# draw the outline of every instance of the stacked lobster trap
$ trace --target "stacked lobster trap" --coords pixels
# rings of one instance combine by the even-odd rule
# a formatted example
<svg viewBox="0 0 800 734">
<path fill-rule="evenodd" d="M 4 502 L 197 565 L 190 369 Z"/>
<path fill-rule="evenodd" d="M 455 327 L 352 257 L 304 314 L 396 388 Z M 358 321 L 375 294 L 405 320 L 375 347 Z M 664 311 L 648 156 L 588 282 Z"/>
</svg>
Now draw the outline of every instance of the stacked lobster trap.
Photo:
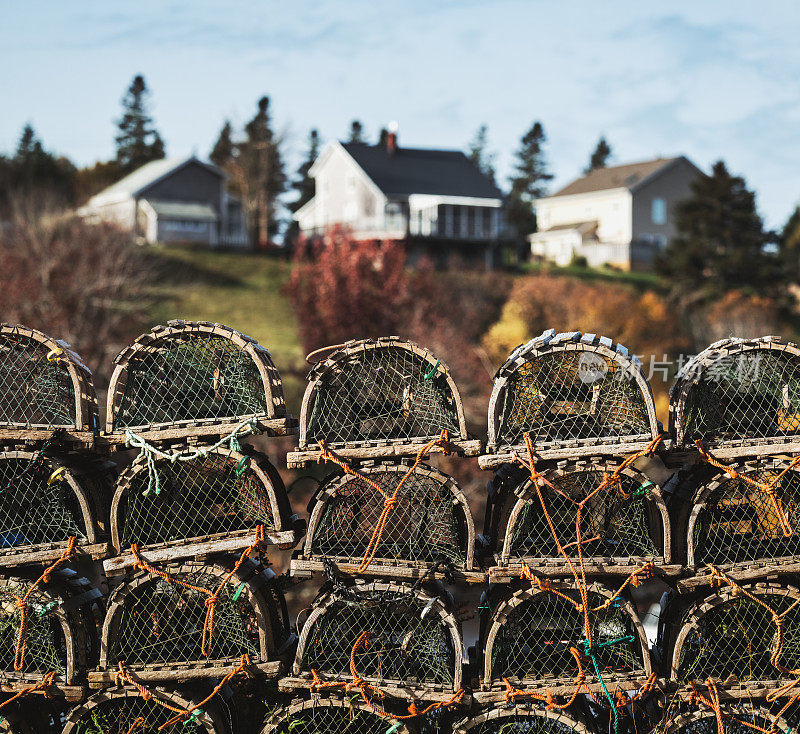
<svg viewBox="0 0 800 734">
<path fill-rule="evenodd" d="M 308 532 L 290 567 L 295 578 L 310 578 L 313 572 L 323 572 L 328 579 L 308 611 L 298 618 L 299 643 L 291 675 L 280 679 L 280 689 L 304 694 L 307 700 L 296 703 L 301 721 L 334 721 L 342 714 L 342 695 L 361 696 L 363 709 L 355 732 L 372 732 L 376 721 L 416 728 L 424 716 L 467 703 L 463 688 L 465 657 L 460 624 L 452 598 L 441 580 L 480 583 L 486 579 L 475 558 L 476 534 L 467 499 L 455 479 L 425 462 L 432 453 L 476 455 L 481 443 L 467 435 L 461 398 L 446 366 L 427 350 L 396 337 L 350 342 L 331 349 L 311 369 L 300 416 L 300 447 L 286 459 L 291 467 L 325 460 L 335 468 L 320 483 L 310 500 Z M 283 712 L 266 730 L 282 731 L 295 713 Z"/>
<path fill-rule="evenodd" d="M 576 332 L 557 335 L 552 329 L 516 349 L 497 373 L 489 407 L 489 443 L 479 465 L 495 471 L 488 487 L 484 547 L 490 585 L 481 602 L 479 641 L 473 654 L 475 701 L 506 706 L 462 723 L 462 731 L 522 731 L 582 727 L 580 710 L 594 706 L 617 727 L 624 711 L 661 686 L 632 590 L 653 575 L 670 576 L 681 571 L 672 561 L 671 522 L 659 484 L 670 475 L 655 450 L 663 448 L 651 391 L 639 362 L 625 348 L 604 337 Z"/>
</svg>

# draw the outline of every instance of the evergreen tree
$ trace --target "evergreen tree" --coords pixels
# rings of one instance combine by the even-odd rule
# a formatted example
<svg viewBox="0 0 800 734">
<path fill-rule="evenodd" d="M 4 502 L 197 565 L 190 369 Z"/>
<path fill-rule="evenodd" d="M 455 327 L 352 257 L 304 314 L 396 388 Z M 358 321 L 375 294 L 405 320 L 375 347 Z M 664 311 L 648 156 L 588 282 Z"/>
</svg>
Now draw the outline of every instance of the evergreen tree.
<svg viewBox="0 0 800 734">
<path fill-rule="evenodd" d="M 304 160 L 297 170 L 297 178 L 292 184 L 292 188 L 296 190 L 298 195 L 296 200 L 287 206 L 294 213 L 315 196 L 315 183 L 313 178 L 309 174 L 310 169 L 319 155 L 320 143 L 319 135 L 317 129 L 312 129 L 309 134 L 308 143 L 308 151 Z"/>
<path fill-rule="evenodd" d="M 360 143 L 364 142 L 364 131 L 362 123 L 358 120 L 353 120 L 351 124 L 349 137 L 348 142 L 353 143 Z"/>
<path fill-rule="evenodd" d="M 800 255 L 800 205 L 794 211 L 786 223 L 782 231 L 781 238 L 784 248 L 788 251 L 794 252 L 795 256 Z"/>
<path fill-rule="evenodd" d="M 508 198 L 507 213 L 508 222 L 515 227 L 519 235 L 523 237 L 536 231 L 536 219 L 532 203 L 546 195 L 546 183 L 554 177 L 548 172 L 543 148 L 546 138 L 542 124 L 537 120 L 522 138 L 520 146 L 516 152 L 515 176 L 510 178 L 511 190 Z"/>
<path fill-rule="evenodd" d="M 144 78 L 138 74 L 133 80 L 122 100 L 123 113 L 118 123 L 119 131 L 115 138 L 116 144 L 116 160 L 123 175 L 128 173 L 151 161 L 163 158 L 165 154 L 163 141 L 153 125 L 153 121 L 148 112 L 148 101 L 149 93 Z"/>
<path fill-rule="evenodd" d="M 612 150 L 604 136 L 601 136 L 593 152 L 590 157 L 589 165 L 584 169 L 584 173 L 587 174 L 597 169 L 604 168 L 607 166 L 607 162 L 612 154 Z"/>
<path fill-rule="evenodd" d="M 16 192 L 27 194 L 33 193 L 44 194 L 57 202 L 64 205 L 73 203 L 74 195 L 76 168 L 69 160 L 63 157 L 58 157 L 47 151 L 31 125 L 27 123 L 23 129 L 13 158 L 9 162 L 9 190 L 4 198 L 8 198 Z"/>
<path fill-rule="evenodd" d="M 701 174 L 691 185 L 692 196 L 675 207 L 675 221 L 677 234 L 657 259 L 656 269 L 668 281 L 672 294 L 684 303 L 699 302 L 731 290 L 756 288 L 760 294 L 776 294 L 783 290 L 787 275 L 781 267 L 781 258 L 774 251 L 775 238 L 773 233 L 766 231 L 757 212 L 754 192 L 748 190 L 744 178 L 730 175 L 723 161 L 714 164 L 712 176 Z"/>
<path fill-rule="evenodd" d="M 476 166 L 485 175 L 494 183 L 496 174 L 495 165 L 496 154 L 488 152 L 488 128 L 486 124 L 482 124 L 478 129 L 469 145 L 469 158 Z"/>
<path fill-rule="evenodd" d="M 232 137 L 233 133 L 230 121 L 226 120 L 210 153 L 209 158 L 215 165 L 223 169 L 230 163 L 234 156 L 234 143 Z"/>
</svg>

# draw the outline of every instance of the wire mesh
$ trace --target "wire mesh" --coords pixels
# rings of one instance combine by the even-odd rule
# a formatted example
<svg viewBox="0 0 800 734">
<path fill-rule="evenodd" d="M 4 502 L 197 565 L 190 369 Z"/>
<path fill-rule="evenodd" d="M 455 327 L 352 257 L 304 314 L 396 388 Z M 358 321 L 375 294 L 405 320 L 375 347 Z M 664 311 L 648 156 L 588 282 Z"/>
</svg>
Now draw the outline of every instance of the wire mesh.
<svg viewBox="0 0 800 734">
<path fill-rule="evenodd" d="M 397 496 L 398 504 L 388 516 L 386 527 L 375 552 L 376 558 L 429 562 L 445 559 L 456 565 L 465 565 L 467 553 L 467 521 L 462 505 L 458 503 L 446 477 L 430 470 L 417 470 L 406 479 Z M 313 532 L 310 544 L 312 554 L 327 557 L 364 557 L 384 507 L 384 496 L 362 478 L 348 476 L 331 480 L 337 485 L 334 493 L 319 500 L 324 503 L 319 521 Z M 361 470 L 388 495 L 392 495 L 408 468 L 400 466 L 400 470 Z"/>
<path fill-rule="evenodd" d="M 540 488 L 545 507 L 558 537 L 557 544 L 538 495 L 531 485 L 528 474 L 524 475 L 527 497 L 515 519 L 510 516 L 519 499 L 508 491 L 498 509 L 501 517 L 498 542 L 503 543 L 505 535 L 510 532 L 509 556 L 517 558 L 530 557 L 562 557 L 558 544 L 572 557 L 578 556 L 576 529 L 578 505 L 600 486 L 608 474 L 603 470 L 586 469 L 561 473 L 547 478 L 553 487 L 546 484 Z M 631 473 L 621 473 L 618 483 L 613 482 L 603 488 L 588 501 L 581 513 L 581 551 L 584 557 L 657 557 L 663 550 L 663 530 L 661 517 L 654 512 L 647 494 L 647 486 L 652 484 L 643 476 Z M 512 521 L 513 527 L 506 527 Z"/>
<path fill-rule="evenodd" d="M 299 706 L 293 706 L 284 712 L 280 712 L 269 720 L 262 734 L 325 734 L 329 732 L 339 732 L 343 734 L 385 734 L 396 722 L 382 717 L 365 707 L 356 705 L 333 705 L 325 701 L 313 701 Z M 399 734 L 407 734 L 407 729 L 400 724 Z"/>
<path fill-rule="evenodd" d="M 350 677 L 350 661 L 353 648 L 361 633 L 369 632 L 369 644 L 358 649 L 355 658 L 357 672 L 362 678 L 380 683 L 386 681 L 452 686 L 455 682 L 455 654 L 453 637 L 448 627 L 436 613 L 424 613 L 428 602 L 412 591 L 366 587 L 357 591 L 349 590 L 346 596 L 340 596 L 314 621 L 302 651 L 301 666 L 303 671 L 317 670 L 321 674 Z"/>
<path fill-rule="evenodd" d="M 251 357 L 232 341 L 218 335 L 190 332 L 182 332 L 159 340 L 142 350 L 137 350 L 126 366 L 125 380 L 114 420 L 115 429 L 190 420 L 217 419 L 268 413 L 268 408 L 264 385 L 257 366 Z"/>
<path fill-rule="evenodd" d="M 136 691 L 126 696 L 118 696 L 101 701 L 91 707 L 83 707 L 81 715 L 70 729 L 71 734 L 139 734 L 163 734 L 158 729 L 175 716 L 175 712 L 153 700 L 145 700 Z M 195 721 L 188 720 L 180 724 L 177 728 L 182 734 L 206 734 L 214 730 Z M 187 704 L 183 702 L 169 701 L 173 707 L 180 708 Z M 134 723 L 142 719 L 135 727 Z"/>
<path fill-rule="evenodd" d="M 311 444 L 322 439 L 329 443 L 343 443 L 376 440 L 407 440 L 436 436 L 443 430 L 447 430 L 457 437 L 461 434 L 455 398 L 444 374 L 416 353 L 402 347 L 382 346 L 359 351 L 333 363 L 320 377 L 315 389 L 307 431 L 307 439 Z"/>
<path fill-rule="evenodd" d="M 272 504 L 268 489 L 257 474 L 241 463 L 246 457 L 211 452 L 207 456 L 184 462 L 156 460 L 155 469 L 159 479 L 159 494 L 152 491 L 150 474 L 146 463 L 139 464 L 131 477 L 118 508 L 118 516 L 122 524 L 121 542 L 124 547 L 134 543 L 148 545 L 217 534 L 223 534 L 251 529 L 262 524 L 267 531 L 276 529 Z"/>
<path fill-rule="evenodd" d="M 578 611 L 572 602 L 552 592 L 541 592 L 533 595 L 513 608 L 500 607 L 506 617 L 499 627 L 491 649 L 491 682 L 507 678 L 529 681 L 574 680 L 578 673 L 578 668 L 570 647 L 583 652 L 582 642 L 586 639 L 584 615 Z M 624 608 L 622 600 L 618 598 L 605 609 L 590 612 L 590 622 L 596 659 L 604 677 L 627 674 L 646 674 L 646 670 L 636 624 Z M 598 607 L 608 599 L 596 591 L 587 590 L 589 607 Z M 580 592 L 576 589 L 558 589 L 578 605 L 581 601 Z M 588 678 L 593 676 L 591 664 L 586 671 Z"/>
<path fill-rule="evenodd" d="M 22 659 L 22 669 L 16 672 L 14 667 L 16 647 L 21 623 L 21 612 L 16 600 L 24 598 L 32 583 L 21 580 L 8 580 L 5 585 L 0 586 L 0 673 L 13 673 L 18 675 L 33 674 L 42 675 L 53 671 L 60 677 L 67 675 L 67 651 L 68 643 L 60 620 L 54 612 L 58 607 L 58 602 L 48 593 L 37 588 L 28 598 L 28 615 L 25 650 Z"/>
<path fill-rule="evenodd" d="M 723 711 L 724 731 L 728 734 L 753 734 L 754 729 L 771 731 L 774 717 L 765 711 L 750 707 L 736 706 L 724 706 Z M 670 734 L 718 734 L 719 728 L 714 711 L 696 713 L 680 717 L 678 721 L 666 726 L 666 731 Z M 785 725 L 777 725 L 773 731 L 780 732 L 786 731 Z"/>
<path fill-rule="evenodd" d="M 481 717 L 480 722 L 463 728 L 464 734 L 575 734 L 576 729 L 575 723 L 563 715 L 556 717 L 549 717 L 542 715 L 537 715 L 534 711 L 526 712 L 511 711 L 495 717 Z M 461 726 L 457 731 L 462 731 Z M 578 731 L 584 731 L 582 727 Z"/>
<path fill-rule="evenodd" d="M 784 614 L 781 665 L 791 669 L 800 669 L 800 594 L 794 589 L 773 587 L 769 589 L 751 590 L 767 607 L 743 595 L 735 596 L 727 594 L 715 598 L 710 607 L 693 614 L 691 619 L 684 620 L 684 624 L 693 623 L 677 653 L 677 672 L 679 681 L 715 679 L 726 680 L 731 676 L 740 681 L 778 680 L 784 677 L 770 662 L 776 639 L 776 628 L 770 609 L 777 614 Z"/>
<path fill-rule="evenodd" d="M 699 499 L 701 507 L 692 530 L 693 563 L 697 565 L 735 563 L 800 555 L 800 535 L 785 536 L 775 504 L 767 492 L 736 477 L 723 480 Z M 785 466 L 779 462 L 770 462 L 738 469 L 738 473 L 762 485 L 773 486 L 778 503 L 791 529 L 800 528 L 800 471 L 791 469 L 781 476 Z"/>
<path fill-rule="evenodd" d="M 0 423 L 11 425 L 36 425 L 70 427 L 76 424 L 76 399 L 72 379 L 64 363 L 60 360 L 49 361 L 47 357 L 48 349 L 39 341 L 29 336 L 5 332 L 0 339 Z"/>
<path fill-rule="evenodd" d="M 519 366 L 508 378 L 503 396 L 498 431 L 498 444 L 506 446 L 521 445 L 527 432 L 535 443 L 559 442 L 568 440 L 649 435 L 650 427 L 647 405 L 644 394 L 628 370 L 608 356 L 588 350 L 559 350 L 532 357 Z M 587 372 L 586 363 L 591 362 L 592 370 Z"/>
<path fill-rule="evenodd" d="M 796 435 L 800 434 L 800 359 L 792 353 L 765 349 L 758 349 L 723 355 L 706 367 L 697 381 L 693 383 L 686 394 L 683 421 L 684 442 L 736 440 Z"/>
<path fill-rule="evenodd" d="M 206 617 L 206 599 L 219 588 L 222 577 L 211 568 L 202 568 L 195 571 L 170 571 L 170 575 L 196 587 L 208 590 L 209 595 L 156 577 L 131 589 L 118 608 L 109 610 L 109 614 L 118 614 L 116 625 L 111 630 L 111 638 L 105 641 L 110 650 L 105 664 L 113 668 L 120 660 L 131 666 L 179 663 L 205 660 L 240 659 L 243 654 L 248 654 L 254 662 L 260 659 L 259 615 L 243 590 L 245 583 L 228 582 L 220 592 L 215 609 L 209 654 L 203 654 L 203 630 Z"/>
</svg>

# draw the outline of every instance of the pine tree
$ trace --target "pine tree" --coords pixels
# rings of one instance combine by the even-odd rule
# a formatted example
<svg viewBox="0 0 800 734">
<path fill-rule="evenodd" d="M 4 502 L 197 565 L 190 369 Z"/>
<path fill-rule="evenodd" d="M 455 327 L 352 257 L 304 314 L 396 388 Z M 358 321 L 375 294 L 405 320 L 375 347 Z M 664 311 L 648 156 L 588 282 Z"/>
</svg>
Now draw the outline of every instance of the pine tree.
<svg viewBox="0 0 800 734">
<path fill-rule="evenodd" d="M 590 157 L 589 165 L 584 170 L 584 175 L 593 171 L 607 166 L 607 162 L 612 154 L 612 150 L 604 136 L 601 136 L 593 152 Z"/>
<path fill-rule="evenodd" d="M 319 135 L 317 129 L 312 129 L 309 134 L 308 143 L 308 151 L 304 160 L 297 170 L 297 178 L 292 184 L 292 188 L 296 190 L 298 195 L 297 199 L 288 205 L 290 211 L 295 212 L 314 197 L 315 193 L 315 183 L 313 178 L 309 174 L 310 169 L 319 155 L 320 143 Z"/>
<path fill-rule="evenodd" d="M 516 175 L 510 178 L 511 190 L 508 198 L 507 217 L 509 223 L 516 228 L 519 235 L 523 237 L 536 231 L 536 219 L 532 203 L 546 195 L 546 183 L 554 177 L 548 172 L 543 148 L 546 138 L 542 124 L 537 120 L 522 138 L 520 146 L 516 152 L 517 161 L 515 165 Z"/>
<path fill-rule="evenodd" d="M 353 120 L 351 124 L 349 137 L 348 142 L 351 143 L 360 143 L 364 142 L 364 131 L 362 123 L 358 120 Z"/>
<path fill-rule="evenodd" d="M 60 204 L 70 204 L 74 201 L 76 168 L 68 159 L 56 156 L 46 150 L 31 124 L 26 124 L 23 129 L 13 158 L 9 162 L 10 189 L 8 194 L 0 199 L 17 192 L 46 194 Z"/>
<path fill-rule="evenodd" d="M 754 192 L 748 190 L 744 178 L 731 175 L 723 162 L 719 161 L 713 167 L 712 176 L 701 174 L 691 185 L 692 196 L 675 207 L 676 236 L 667 246 L 656 262 L 657 271 L 668 281 L 672 294 L 684 303 L 699 302 L 731 290 L 754 288 L 763 295 L 780 293 L 786 281 L 786 274 L 782 272 L 781 259 L 769 246 L 776 244 L 774 234 L 765 230 L 757 211 Z"/>
<path fill-rule="evenodd" d="M 230 121 L 226 120 L 210 153 L 209 158 L 216 166 L 223 169 L 230 163 L 234 156 L 234 143 L 232 137 L 233 131 Z"/>
<path fill-rule="evenodd" d="M 116 144 L 116 159 L 123 175 L 128 173 L 151 161 L 163 158 L 165 153 L 163 140 L 153 126 L 153 121 L 148 112 L 148 101 L 149 93 L 144 78 L 138 74 L 133 80 L 122 100 L 123 113 L 118 123 L 119 132 L 115 138 Z"/>
<path fill-rule="evenodd" d="M 476 166 L 485 175 L 494 183 L 496 174 L 495 165 L 496 154 L 488 152 L 488 128 L 486 124 L 482 124 L 478 129 L 469 145 L 469 158 Z"/>
</svg>

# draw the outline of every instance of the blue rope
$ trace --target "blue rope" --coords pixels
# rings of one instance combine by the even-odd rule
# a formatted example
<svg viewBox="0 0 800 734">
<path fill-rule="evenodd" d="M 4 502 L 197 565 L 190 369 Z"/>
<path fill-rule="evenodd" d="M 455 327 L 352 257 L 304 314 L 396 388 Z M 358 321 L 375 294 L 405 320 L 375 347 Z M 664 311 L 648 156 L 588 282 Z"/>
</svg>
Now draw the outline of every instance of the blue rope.
<svg viewBox="0 0 800 734">
<path fill-rule="evenodd" d="M 597 660 L 595 655 L 595 651 L 605 647 L 624 642 L 635 642 L 634 635 L 627 635 L 619 638 L 594 645 L 591 644 L 588 639 L 581 642 L 585 655 L 590 658 L 605 695 L 610 705 L 614 719 L 614 734 L 618 734 L 619 720 L 619 714 L 613 698 L 608 690 L 601 674 Z"/>
</svg>

